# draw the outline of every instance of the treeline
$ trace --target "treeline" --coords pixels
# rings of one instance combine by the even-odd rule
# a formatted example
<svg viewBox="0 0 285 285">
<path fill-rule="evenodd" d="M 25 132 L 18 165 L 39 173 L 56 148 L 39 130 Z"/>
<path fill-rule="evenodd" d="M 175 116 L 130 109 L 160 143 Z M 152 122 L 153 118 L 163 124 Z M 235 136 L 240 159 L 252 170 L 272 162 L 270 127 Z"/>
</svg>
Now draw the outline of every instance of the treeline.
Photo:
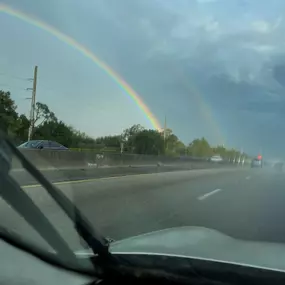
<svg viewBox="0 0 285 285">
<path fill-rule="evenodd" d="M 227 149 L 222 146 L 211 146 L 205 138 L 197 139 L 186 145 L 169 129 L 161 132 L 154 130 L 146 129 L 140 125 L 135 125 L 125 130 L 119 135 L 112 135 L 103 137 L 93 138 L 84 133 L 77 130 L 60 120 L 49 108 L 45 103 L 36 102 L 34 129 L 31 139 L 43 139 L 56 141 L 69 148 L 78 149 L 92 149 L 98 151 L 105 152 L 109 151 L 116 152 L 157 155 L 184 156 L 205 157 L 209 157 L 213 155 L 220 155 L 225 158 L 230 159 L 236 159 L 242 155 L 246 154 L 240 154 L 236 149 Z M 18 114 L 16 103 L 12 100 L 10 92 L 0 91 L 0 128 L 10 135 L 16 145 L 27 141 L 30 121 L 24 114 Z"/>
</svg>

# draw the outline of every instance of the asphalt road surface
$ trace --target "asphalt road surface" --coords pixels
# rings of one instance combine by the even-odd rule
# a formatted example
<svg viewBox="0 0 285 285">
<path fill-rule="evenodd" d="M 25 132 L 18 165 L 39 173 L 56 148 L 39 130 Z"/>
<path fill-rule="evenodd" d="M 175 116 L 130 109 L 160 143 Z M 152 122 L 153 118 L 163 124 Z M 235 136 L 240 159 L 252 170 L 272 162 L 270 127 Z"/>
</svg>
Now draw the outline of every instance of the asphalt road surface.
<svg viewBox="0 0 285 285">
<path fill-rule="evenodd" d="M 253 240 L 285 243 L 285 173 L 279 173 L 264 169 L 209 169 L 207 170 L 198 170 L 136 175 L 113 178 L 88 179 L 75 182 L 59 182 L 55 184 L 76 204 L 100 232 L 115 239 L 121 239 L 140 234 L 171 227 L 190 226 L 201 226 L 215 229 L 236 238 Z M 47 216 L 73 248 L 80 248 L 81 244 L 70 222 L 39 185 L 28 185 L 23 188 Z M 0 209 L 0 224 L 12 228 L 27 238 L 40 239 L 26 223 L 7 206 L 1 200 Z"/>
</svg>

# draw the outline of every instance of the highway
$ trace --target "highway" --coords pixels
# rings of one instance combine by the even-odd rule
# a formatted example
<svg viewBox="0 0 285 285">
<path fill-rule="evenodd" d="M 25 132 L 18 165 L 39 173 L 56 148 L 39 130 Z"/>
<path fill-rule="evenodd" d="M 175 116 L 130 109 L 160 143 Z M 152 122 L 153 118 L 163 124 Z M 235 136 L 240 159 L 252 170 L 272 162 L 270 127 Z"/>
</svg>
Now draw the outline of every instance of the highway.
<svg viewBox="0 0 285 285">
<path fill-rule="evenodd" d="M 171 227 L 190 226 L 201 226 L 215 229 L 237 238 L 273 242 L 285 242 L 285 174 L 263 169 L 241 169 L 214 169 L 183 171 L 165 173 L 143 174 L 109 178 L 94 178 L 76 181 L 64 181 L 55 183 L 82 211 L 100 232 L 115 239 L 121 239 L 135 235 Z M 70 222 L 43 190 L 39 185 L 25 185 L 23 188 L 48 217 L 72 248 L 80 248 L 81 244 Z M 23 220 L 1 201 L 0 214 L 0 223 L 19 232 L 27 238 L 39 239 Z"/>
</svg>

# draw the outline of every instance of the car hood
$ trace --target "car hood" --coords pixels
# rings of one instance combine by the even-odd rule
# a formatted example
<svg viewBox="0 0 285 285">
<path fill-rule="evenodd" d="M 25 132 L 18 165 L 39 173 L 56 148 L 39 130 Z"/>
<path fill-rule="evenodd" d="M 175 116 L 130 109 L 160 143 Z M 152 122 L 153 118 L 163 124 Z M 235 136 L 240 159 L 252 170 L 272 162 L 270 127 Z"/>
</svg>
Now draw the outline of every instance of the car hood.
<svg viewBox="0 0 285 285">
<path fill-rule="evenodd" d="M 111 253 L 128 254 L 148 254 L 181 256 L 200 259 L 212 260 L 229 263 L 234 263 L 257 267 L 267 268 L 285 271 L 285 245 L 265 242 L 260 242 L 240 240 L 230 237 L 215 230 L 199 227 L 182 227 L 178 228 L 174 228 L 158 231 L 113 242 L 110 246 Z"/>
</svg>

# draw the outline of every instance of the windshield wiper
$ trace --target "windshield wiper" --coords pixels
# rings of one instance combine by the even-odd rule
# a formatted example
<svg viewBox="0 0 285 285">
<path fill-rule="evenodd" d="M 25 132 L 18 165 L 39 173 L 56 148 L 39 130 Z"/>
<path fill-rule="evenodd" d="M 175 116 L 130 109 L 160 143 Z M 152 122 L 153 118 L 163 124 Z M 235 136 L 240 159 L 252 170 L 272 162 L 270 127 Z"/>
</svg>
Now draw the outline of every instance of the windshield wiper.
<svg viewBox="0 0 285 285">
<path fill-rule="evenodd" d="M 58 254 L 66 259 L 70 259 L 74 261 L 76 258 L 74 254 L 60 236 L 58 232 L 54 228 L 42 212 L 38 208 L 33 202 L 32 200 L 9 175 L 6 175 L 1 172 L 0 173 L 1 188 L 0 195 L 5 201 L 22 217 L 34 228 L 35 228 L 40 235 L 56 252 Z"/>
<path fill-rule="evenodd" d="M 59 190 L 50 182 L 46 179 L 42 173 L 31 163 L 24 156 L 13 144 L 7 137 L 3 132 L 0 132 L 0 147 L 6 144 L 11 150 L 13 156 L 13 153 L 21 163 L 24 168 L 39 182 L 63 210 L 66 214 L 73 222 L 78 233 L 86 243 L 92 250 L 94 254 L 105 259 L 106 258 L 110 259 L 111 255 L 109 252 L 109 242 L 92 228 L 92 227 L 88 221 L 81 213 L 77 207 Z M 4 161 L 9 153 L 5 152 L 5 148 L 0 149 L 0 155 Z M 13 201 L 9 198 L 10 203 L 14 203 L 14 204 L 19 212 L 19 205 L 15 204 L 15 201 Z M 17 187 L 17 183 L 14 181 L 14 186 Z M 19 186 L 18 186 L 24 195 L 26 195 Z M 8 173 L 6 174 L 2 172 L 2 174 L 8 176 Z M 15 188 L 15 192 L 19 190 L 19 189 Z M 12 183 L 10 180 L 10 184 Z"/>
</svg>

